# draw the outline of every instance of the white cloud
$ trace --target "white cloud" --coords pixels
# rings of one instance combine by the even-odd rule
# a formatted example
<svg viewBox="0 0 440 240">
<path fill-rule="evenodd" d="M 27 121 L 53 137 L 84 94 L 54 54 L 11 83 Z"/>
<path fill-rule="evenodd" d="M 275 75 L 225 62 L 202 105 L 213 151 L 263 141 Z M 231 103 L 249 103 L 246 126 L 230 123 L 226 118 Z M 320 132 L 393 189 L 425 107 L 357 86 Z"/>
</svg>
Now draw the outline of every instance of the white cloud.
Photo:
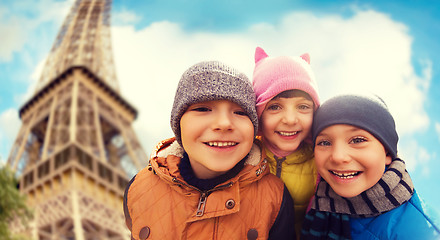
<svg viewBox="0 0 440 240">
<path fill-rule="evenodd" d="M 421 168 L 422 175 L 429 176 L 431 172 L 429 163 L 431 159 L 435 159 L 436 157 L 435 153 L 430 154 L 425 147 L 419 145 L 417 141 L 413 139 L 405 139 L 399 143 L 398 154 L 401 159 L 405 160 L 406 166 L 407 164 L 407 168 L 410 172 L 417 168 Z"/>
<path fill-rule="evenodd" d="M 203 60 L 220 60 L 236 67 L 252 78 L 254 51 L 256 46 L 262 46 L 270 56 L 287 55 L 299 55 L 306 52 L 310 53 L 312 66 L 316 75 L 322 98 L 324 100 L 338 93 L 362 89 L 377 93 L 384 98 L 395 117 L 400 135 L 408 135 L 427 128 L 429 119 L 423 107 L 427 90 L 431 80 L 431 66 L 428 61 L 421 77 L 417 75 L 411 63 L 411 47 L 412 39 L 406 26 L 390 19 L 386 14 L 370 11 L 356 11 L 352 17 L 346 18 L 336 15 L 317 16 L 309 12 L 295 12 L 284 17 L 280 23 L 272 25 L 265 23 L 256 24 L 248 29 L 238 33 L 184 32 L 178 24 L 167 22 L 158 22 L 138 31 L 128 26 L 112 27 L 114 56 L 122 94 L 139 109 L 140 115 L 135 125 L 148 154 L 156 141 L 172 135 L 169 125 L 169 117 L 176 87 L 181 74 L 189 66 Z"/>
<path fill-rule="evenodd" d="M 37 88 L 37 84 L 40 77 L 42 73 L 46 58 L 45 58 L 39 62 L 32 73 L 29 77 L 29 85 L 25 93 L 19 95 L 15 95 L 14 97 L 14 101 L 20 104 L 23 104 L 31 98 L 35 92 Z"/>
<path fill-rule="evenodd" d="M 19 51 L 22 47 L 25 41 L 25 35 L 20 26 L 23 24 L 18 18 L 14 17 L 6 19 L 5 15 L 6 9 L 0 7 L 0 33 L 3 35 L 0 39 L 0 62 L 5 61 L 10 61 L 13 53 Z"/>
<path fill-rule="evenodd" d="M 114 55 L 117 72 L 123 96 L 136 106 L 139 111 L 139 118 L 135 125 L 140 138 L 148 154 L 156 142 L 172 135 L 169 123 L 170 113 L 176 87 L 182 73 L 191 65 L 204 60 L 221 60 L 239 68 L 243 71 L 252 69 L 253 63 L 248 59 L 253 59 L 252 52 L 256 44 L 243 36 L 233 35 L 226 35 L 211 33 L 200 33 L 188 34 L 182 31 L 178 25 L 167 22 L 159 22 L 137 32 L 131 27 L 116 27 L 112 29 Z"/>
<path fill-rule="evenodd" d="M 52 0 L 33 1 L 31 0 L 22 0 L 20 1 L 12 1 L 0 4 L 0 31 L 3 35 L 0 39 L 0 62 L 4 61 L 7 62 L 11 60 L 14 54 L 22 50 L 26 44 L 35 44 L 35 39 L 31 34 L 35 28 L 39 26 L 43 23 L 51 22 L 55 22 L 57 26 L 65 17 L 73 2 L 73 0 L 58 1 Z M 40 41 L 41 39 L 42 35 L 38 35 Z"/>
<path fill-rule="evenodd" d="M 132 24 L 136 23 L 141 20 L 141 17 L 136 15 L 136 14 L 125 9 L 124 9 L 121 11 L 112 13 L 112 25 L 114 26 L 124 24 Z"/>
</svg>

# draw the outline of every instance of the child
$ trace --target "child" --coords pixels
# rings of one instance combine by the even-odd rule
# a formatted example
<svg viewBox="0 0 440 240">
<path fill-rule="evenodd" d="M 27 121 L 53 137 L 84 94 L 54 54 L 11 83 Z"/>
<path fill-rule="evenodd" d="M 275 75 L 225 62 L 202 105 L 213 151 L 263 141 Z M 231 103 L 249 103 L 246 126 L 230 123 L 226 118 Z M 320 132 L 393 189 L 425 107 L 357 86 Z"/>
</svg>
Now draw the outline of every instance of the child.
<svg viewBox="0 0 440 240">
<path fill-rule="evenodd" d="M 315 191 L 317 178 L 317 174 L 313 159 L 313 151 L 311 143 L 311 129 L 314 111 L 318 108 L 320 103 L 314 75 L 311 69 L 309 55 L 305 54 L 300 57 L 289 57 L 285 56 L 269 57 L 262 48 L 257 47 L 255 55 L 256 64 L 253 77 L 253 86 L 257 97 L 256 105 L 260 126 L 259 136 L 261 135 L 271 172 L 282 179 L 286 185 L 294 201 L 295 207 L 295 227 L 299 238 L 302 223 L 304 219 L 307 207 Z"/>
<path fill-rule="evenodd" d="M 171 127 L 176 137 L 161 142 L 153 153 L 148 167 L 142 170 L 132 179 L 127 187 L 124 198 L 124 211 L 126 218 L 126 223 L 132 234 L 132 239 L 266 239 L 291 239 L 296 233 L 290 226 L 294 223 L 293 202 L 282 181 L 269 173 L 266 161 L 259 146 L 253 143 L 258 127 L 258 122 L 255 106 L 255 95 L 250 82 L 245 75 L 219 62 L 202 62 L 189 68 L 182 76 L 177 88 L 171 115 Z"/>
<path fill-rule="evenodd" d="M 425 239 L 440 239 L 439 225 L 435 226 L 434 218 L 428 217 L 425 207 L 414 189 L 410 176 L 406 170 L 404 161 L 397 157 L 397 150 L 398 134 L 396 133 L 394 120 L 383 101 L 375 96 L 351 95 L 343 95 L 328 100 L 318 109 L 315 115 L 313 129 L 313 136 L 315 159 L 318 172 L 322 178 L 319 184 L 310 210 L 307 214 L 302 233 L 302 239 Z"/>
</svg>

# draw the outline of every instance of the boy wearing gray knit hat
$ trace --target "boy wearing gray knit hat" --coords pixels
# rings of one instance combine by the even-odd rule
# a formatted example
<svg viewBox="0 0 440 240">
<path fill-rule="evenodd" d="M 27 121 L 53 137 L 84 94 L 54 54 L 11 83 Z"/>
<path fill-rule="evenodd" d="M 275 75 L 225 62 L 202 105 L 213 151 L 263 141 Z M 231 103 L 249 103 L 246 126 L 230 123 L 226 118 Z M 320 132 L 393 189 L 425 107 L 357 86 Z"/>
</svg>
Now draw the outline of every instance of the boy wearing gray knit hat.
<svg viewBox="0 0 440 240">
<path fill-rule="evenodd" d="M 149 166 L 138 173 L 130 182 L 124 195 L 124 210 L 127 226 L 132 233 L 132 239 L 145 239 L 150 236 L 154 239 L 254 239 L 258 238 L 293 239 L 295 235 L 293 201 L 281 180 L 270 173 L 261 150 L 261 143 L 255 140 L 258 127 L 257 114 L 255 108 L 255 96 L 251 83 L 246 76 L 233 68 L 217 61 L 197 63 L 183 73 L 177 88 L 170 121 L 175 137 L 161 142 L 152 153 Z"/>
<path fill-rule="evenodd" d="M 377 96 L 367 95 L 342 95 L 330 99 L 323 103 L 317 111 L 313 123 L 312 131 L 316 166 L 321 178 L 301 233 L 303 239 L 322 239 L 327 236 L 332 235 L 334 239 L 373 239 L 407 239 L 440 239 L 439 225 L 432 211 L 428 217 L 428 212 L 415 190 L 404 163 L 397 155 L 397 148 L 398 136 L 393 118 L 383 100 Z"/>
<path fill-rule="evenodd" d="M 254 134 L 257 134 L 258 124 L 258 119 L 255 107 L 255 95 L 253 91 L 252 84 L 244 74 L 220 62 L 214 61 L 209 62 L 202 62 L 193 66 L 184 72 L 181 78 L 176 91 L 174 102 L 171 114 L 171 127 L 175 135 L 177 141 L 181 144 L 180 119 L 190 105 L 200 102 L 219 100 L 228 100 L 237 104 L 242 108 L 254 126 Z"/>
</svg>

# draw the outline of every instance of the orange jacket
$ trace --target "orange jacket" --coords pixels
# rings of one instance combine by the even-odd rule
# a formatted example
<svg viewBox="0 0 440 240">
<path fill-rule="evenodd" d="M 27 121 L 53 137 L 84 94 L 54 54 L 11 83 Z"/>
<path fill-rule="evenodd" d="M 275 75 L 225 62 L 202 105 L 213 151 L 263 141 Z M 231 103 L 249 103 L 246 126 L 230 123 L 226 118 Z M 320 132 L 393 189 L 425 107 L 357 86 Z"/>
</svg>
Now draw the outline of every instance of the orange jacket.
<svg viewBox="0 0 440 240">
<path fill-rule="evenodd" d="M 132 231 L 132 239 L 247 239 L 267 239 L 270 235 L 279 238 L 280 236 L 293 239 L 295 233 L 293 229 L 294 221 L 293 203 L 289 193 L 280 179 L 270 173 L 260 146 L 254 145 L 242 170 L 238 175 L 210 190 L 204 192 L 186 183 L 180 175 L 178 165 L 183 154 L 183 149 L 171 138 L 160 143 L 152 155 L 149 166 L 138 173 L 127 186 L 124 202 L 124 210 L 127 226 Z"/>
</svg>

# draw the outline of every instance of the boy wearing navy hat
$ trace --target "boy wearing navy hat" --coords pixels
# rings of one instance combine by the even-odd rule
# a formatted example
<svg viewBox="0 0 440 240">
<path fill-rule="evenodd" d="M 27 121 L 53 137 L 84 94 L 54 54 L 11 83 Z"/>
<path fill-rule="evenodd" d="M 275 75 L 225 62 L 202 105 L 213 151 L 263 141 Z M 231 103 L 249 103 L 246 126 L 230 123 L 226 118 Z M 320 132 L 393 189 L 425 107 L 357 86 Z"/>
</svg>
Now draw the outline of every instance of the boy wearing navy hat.
<svg viewBox="0 0 440 240">
<path fill-rule="evenodd" d="M 316 113 L 312 129 L 316 166 L 321 178 L 310 209 L 306 216 L 301 235 L 303 239 L 435 239 L 440 239 L 439 223 L 434 223 L 433 211 L 430 216 L 415 190 L 413 184 L 405 166 L 405 162 L 397 156 L 397 148 L 398 136 L 393 118 L 384 102 L 376 96 L 350 95 L 344 95 L 332 98 L 322 104 Z"/>
</svg>

